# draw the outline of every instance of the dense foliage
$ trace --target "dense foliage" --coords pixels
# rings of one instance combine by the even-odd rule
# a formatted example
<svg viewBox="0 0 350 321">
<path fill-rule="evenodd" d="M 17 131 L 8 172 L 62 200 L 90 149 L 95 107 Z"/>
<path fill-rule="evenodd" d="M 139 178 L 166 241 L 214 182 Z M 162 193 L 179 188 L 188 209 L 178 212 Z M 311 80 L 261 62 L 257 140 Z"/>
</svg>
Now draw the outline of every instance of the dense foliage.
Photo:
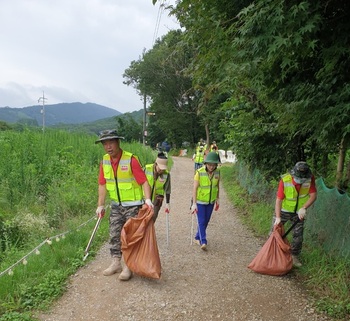
<svg viewBox="0 0 350 321">
<path fill-rule="evenodd" d="M 306 160 L 311 164 L 316 174 L 324 177 L 341 189 L 346 190 L 350 179 L 350 159 L 348 151 L 350 128 L 350 87 L 349 82 L 350 54 L 350 4 L 346 1 L 294 1 L 267 0 L 252 1 L 206 0 L 200 1 L 178 0 L 175 7 L 169 7 L 170 11 L 179 21 L 182 30 L 171 31 L 137 62 L 133 62 L 125 73 L 126 83 L 131 84 L 148 97 L 151 110 L 156 112 L 156 116 L 150 120 L 150 135 L 154 132 L 175 141 L 174 136 L 193 143 L 205 135 L 208 141 L 215 140 L 225 148 L 232 148 L 240 159 L 245 161 L 252 169 L 257 168 L 270 180 L 288 169 L 298 160 Z M 184 110 L 179 110 L 179 105 L 188 107 L 186 119 L 182 118 Z"/>
</svg>

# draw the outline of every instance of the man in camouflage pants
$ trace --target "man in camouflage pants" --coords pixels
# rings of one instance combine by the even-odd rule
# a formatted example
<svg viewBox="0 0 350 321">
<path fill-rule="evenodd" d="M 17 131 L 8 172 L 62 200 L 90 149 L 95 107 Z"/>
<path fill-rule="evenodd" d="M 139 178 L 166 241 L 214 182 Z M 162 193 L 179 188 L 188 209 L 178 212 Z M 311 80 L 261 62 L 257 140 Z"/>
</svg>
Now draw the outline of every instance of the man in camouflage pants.
<svg viewBox="0 0 350 321">
<path fill-rule="evenodd" d="M 306 211 L 316 200 L 317 196 L 317 192 L 315 184 L 315 178 L 306 162 L 301 161 L 296 163 L 293 169 L 288 173 L 283 175 L 279 183 L 275 206 L 275 212 L 273 218 L 274 225 L 284 224 L 288 221 L 294 222 L 298 221 L 293 230 L 293 237 L 291 245 L 291 249 L 294 266 L 299 267 L 302 265 L 298 257 L 302 249 L 304 225 L 304 220 L 306 215 Z"/>
<path fill-rule="evenodd" d="M 153 205 L 150 199 L 151 190 L 145 174 L 136 156 L 128 152 L 124 151 L 120 148 L 120 139 L 124 137 L 119 136 L 115 130 L 107 130 L 100 133 L 99 139 L 95 143 L 101 142 L 106 153 L 100 165 L 100 170 L 98 180 L 98 206 L 96 211 L 97 217 L 103 218 L 105 211 L 105 200 L 108 193 L 111 200 L 110 225 L 110 251 L 112 258 L 112 263 L 102 274 L 106 276 L 112 275 L 122 270 L 119 276 L 119 280 L 126 281 L 131 278 L 132 273 L 126 265 L 122 269 L 121 262 L 122 253 L 121 250 L 121 232 L 124 225 L 129 218 L 134 217 L 138 214 L 139 210 L 144 203 L 153 208 Z M 145 197 L 145 202 L 143 199 L 143 194 Z"/>
</svg>

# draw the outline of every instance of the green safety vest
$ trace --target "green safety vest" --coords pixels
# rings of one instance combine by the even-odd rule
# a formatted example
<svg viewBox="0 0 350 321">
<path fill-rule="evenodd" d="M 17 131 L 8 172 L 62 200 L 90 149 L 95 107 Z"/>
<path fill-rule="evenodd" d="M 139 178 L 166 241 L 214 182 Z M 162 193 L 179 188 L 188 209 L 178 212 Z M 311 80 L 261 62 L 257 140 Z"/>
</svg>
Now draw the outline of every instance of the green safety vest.
<svg viewBox="0 0 350 321">
<path fill-rule="evenodd" d="M 117 169 L 116 177 L 115 177 L 109 154 L 105 154 L 103 157 L 103 167 L 104 177 L 106 180 L 106 188 L 109 193 L 110 199 L 124 206 L 134 206 L 143 204 L 143 196 L 142 187 L 138 184 L 133 175 L 131 167 L 131 157 L 133 156 L 131 153 L 123 151 Z"/>
<path fill-rule="evenodd" d="M 310 196 L 309 191 L 311 184 L 311 178 L 301 185 L 298 196 L 297 190 L 292 182 L 292 174 L 286 174 L 282 176 L 282 180 L 284 185 L 284 191 L 285 197 L 282 202 L 282 206 L 281 211 L 292 213 L 296 212 L 306 203 Z M 298 205 L 296 209 L 296 207 L 298 200 Z"/>
<path fill-rule="evenodd" d="M 197 203 L 200 204 L 206 205 L 210 203 L 214 203 L 217 198 L 218 192 L 218 187 L 220 175 L 220 172 L 218 168 L 214 171 L 212 178 L 213 179 L 210 179 L 205 166 L 204 166 L 197 170 L 197 171 L 199 175 L 199 185 L 197 191 Z"/>
<path fill-rule="evenodd" d="M 164 185 L 167 180 L 168 175 L 168 171 L 164 171 L 163 175 L 158 177 L 154 185 L 154 164 L 147 164 L 144 171 L 146 175 L 149 184 L 151 188 L 152 191 L 153 189 L 152 196 L 152 201 L 154 201 L 155 194 L 156 195 L 164 195 Z"/>
</svg>

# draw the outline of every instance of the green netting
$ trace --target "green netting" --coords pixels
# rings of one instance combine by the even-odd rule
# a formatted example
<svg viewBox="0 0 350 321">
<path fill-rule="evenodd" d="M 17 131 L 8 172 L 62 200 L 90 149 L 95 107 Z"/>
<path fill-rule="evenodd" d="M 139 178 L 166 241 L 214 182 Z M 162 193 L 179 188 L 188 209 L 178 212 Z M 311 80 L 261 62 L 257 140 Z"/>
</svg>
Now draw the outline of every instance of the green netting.
<svg viewBox="0 0 350 321">
<path fill-rule="evenodd" d="M 241 161 L 235 165 L 237 169 L 237 178 L 241 186 L 247 191 L 249 195 L 253 200 L 257 200 L 265 202 L 269 204 L 274 204 L 276 195 L 276 191 L 271 189 L 271 188 L 259 171 L 255 169 L 252 171 L 246 166 L 244 162 Z"/>
<path fill-rule="evenodd" d="M 341 256 L 350 259 L 350 197 L 346 194 L 340 194 L 336 188 L 328 188 L 326 187 L 322 178 L 318 178 L 316 181 L 317 191 L 317 199 L 313 206 L 308 210 L 304 233 L 305 239 L 305 243 L 309 245 L 321 246 L 326 252 Z"/>
</svg>

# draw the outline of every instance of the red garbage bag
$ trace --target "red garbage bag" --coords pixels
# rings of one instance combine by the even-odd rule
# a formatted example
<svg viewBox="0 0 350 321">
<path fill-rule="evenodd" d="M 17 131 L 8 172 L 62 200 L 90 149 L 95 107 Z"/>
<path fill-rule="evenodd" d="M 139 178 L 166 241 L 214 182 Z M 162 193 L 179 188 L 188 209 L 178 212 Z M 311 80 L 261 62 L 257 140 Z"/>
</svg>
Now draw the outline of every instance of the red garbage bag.
<svg viewBox="0 0 350 321">
<path fill-rule="evenodd" d="M 286 238 L 282 238 L 282 235 L 284 235 L 284 228 L 282 224 L 274 225 L 274 229 L 270 236 L 266 242 L 260 250 L 256 256 L 248 266 L 252 270 L 258 273 L 277 276 L 284 275 L 288 273 L 292 269 L 293 265 L 292 257 L 291 252 L 291 248 L 289 242 Z"/>
<path fill-rule="evenodd" d="M 149 278 L 159 279 L 161 275 L 161 266 L 154 225 L 153 216 L 154 212 L 152 208 L 145 206 L 140 209 L 137 217 L 128 219 L 123 228 L 121 233 L 122 251 L 125 264 L 126 264 L 131 271 L 141 276 Z"/>
</svg>

